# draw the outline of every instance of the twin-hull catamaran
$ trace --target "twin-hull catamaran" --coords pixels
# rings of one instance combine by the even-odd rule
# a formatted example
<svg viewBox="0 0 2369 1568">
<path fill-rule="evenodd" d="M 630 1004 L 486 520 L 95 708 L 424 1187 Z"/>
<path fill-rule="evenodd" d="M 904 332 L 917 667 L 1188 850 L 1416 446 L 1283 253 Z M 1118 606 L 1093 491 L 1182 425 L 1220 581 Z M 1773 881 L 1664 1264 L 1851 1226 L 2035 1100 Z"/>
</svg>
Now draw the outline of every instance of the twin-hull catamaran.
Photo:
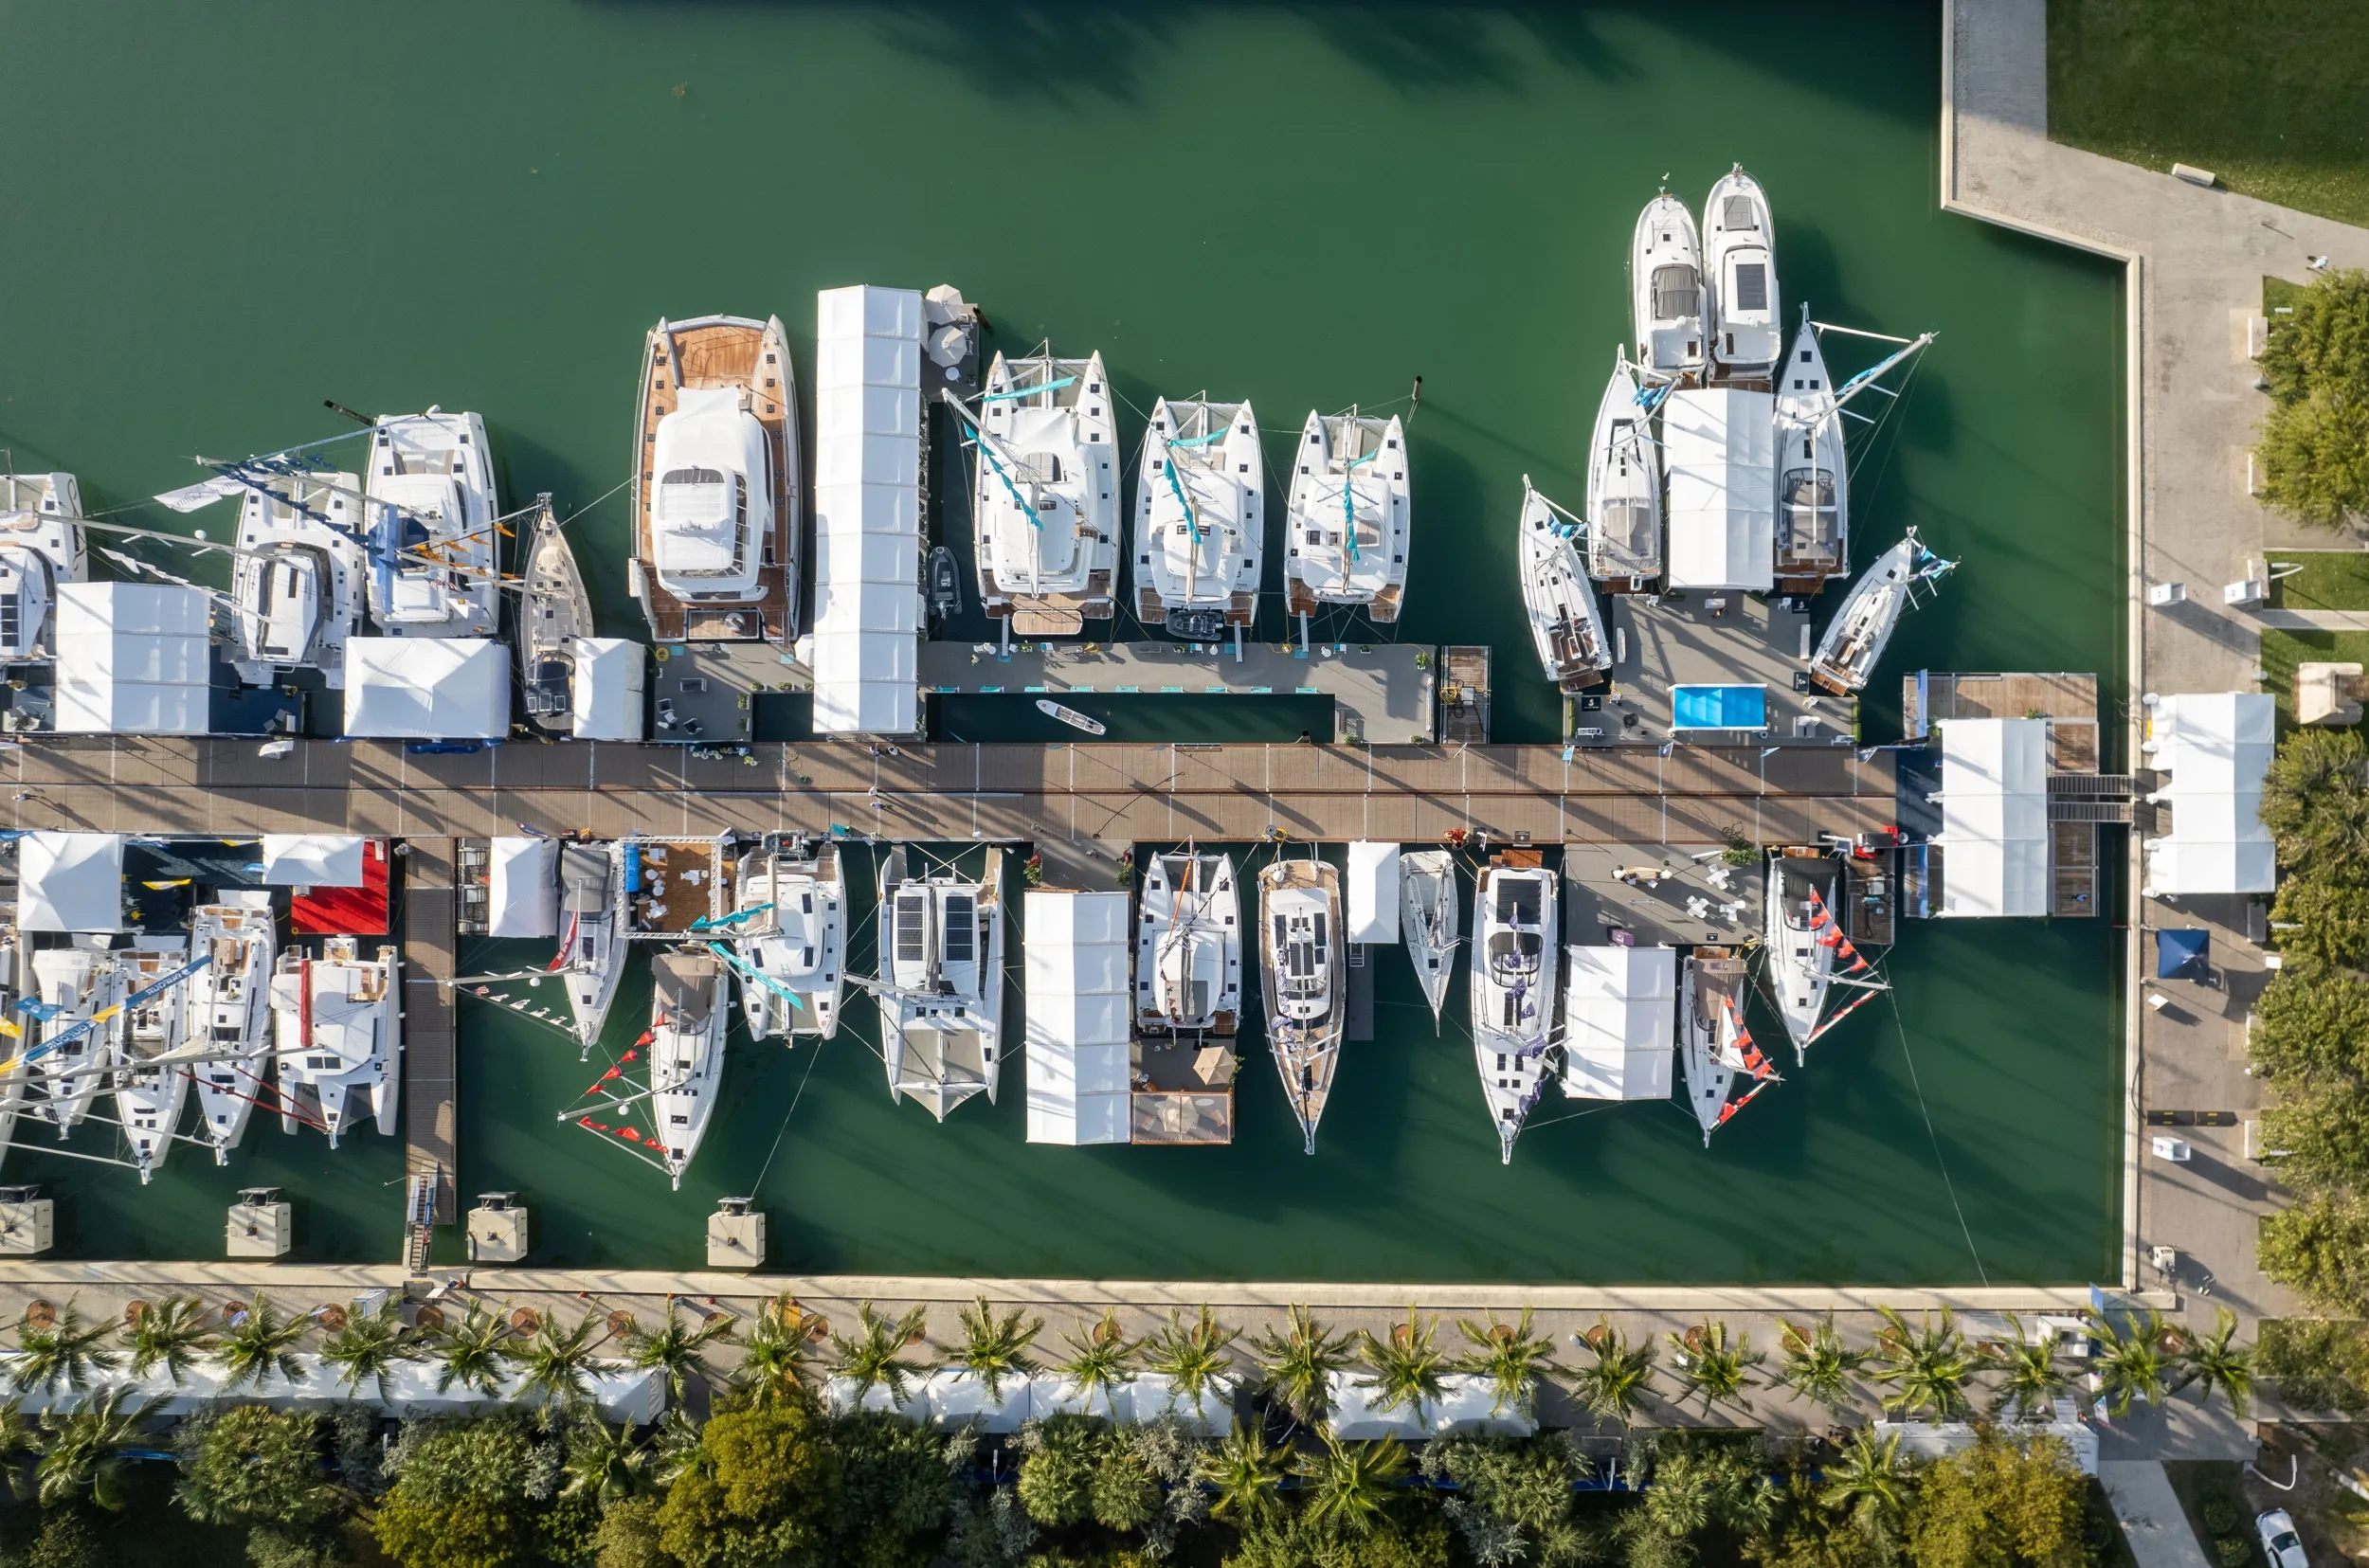
<svg viewBox="0 0 2369 1568">
<path fill-rule="evenodd" d="M 1773 250 L 1773 224 L 1763 189 L 1738 164 L 1713 186 L 1706 204 L 1704 222 L 1711 332 L 1711 358 L 1718 376 L 1729 380 L 1753 380 L 1765 376 L 1775 366 L 1783 348 L 1780 325 L 1780 299 Z"/>
<path fill-rule="evenodd" d="M 1331 417 L 1311 411 L 1296 449 L 1287 505 L 1285 584 L 1292 614 L 1307 617 L 1329 605 L 1364 609 L 1375 623 L 1395 623 L 1402 607 L 1411 538 L 1410 492 L 1402 421 L 1364 416 L 1352 411 Z"/>
<path fill-rule="evenodd" d="M 77 935 L 63 946 L 37 948 L 29 961 L 39 1003 L 41 1054 L 31 1060 L 29 1114 L 57 1127 L 62 1138 L 82 1121 L 117 1056 L 123 1019 L 118 1006 L 127 993 L 124 968 L 104 935 Z"/>
<path fill-rule="evenodd" d="M 271 1040 L 270 993 L 277 947 L 276 923 L 267 892 L 224 892 L 213 904 L 198 906 L 191 913 L 191 951 L 209 960 L 182 986 L 183 1037 L 190 1045 L 203 1047 L 209 1058 L 192 1067 L 203 1138 L 211 1145 L 216 1165 L 223 1165 L 243 1138 L 253 1107 L 264 1093 Z"/>
<path fill-rule="evenodd" d="M 1664 190 L 1640 212 L 1634 233 L 1630 265 L 1635 347 L 1639 366 L 1662 378 L 1699 382 L 1706 365 L 1706 303 L 1697 225 L 1687 206 Z"/>
<path fill-rule="evenodd" d="M 1822 637 L 1809 668 L 1810 678 L 1817 685 L 1838 695 L 1851 695 L 1864 689 L 1905 611 L 1914 604 L 1917 585 L 1936 582 L 1955 566 L 1925 550 L 1911 528 L 1903 540 L 1876 558 L 1851 589 Z"/>
<path fill-rule="evenodd" d="M 368 598 L 370 615 L 381 633 L 389 637 L 479 638 L 494 636 L 498 626 L 498 509 L 483 423 L 477 413 L 448 414 L 432 407 L 424 415 L 382 416 L 371 437 L 368 473 L 364 481 L 370 565 Z"/>
<path fill-rule="evenodd" d="M 1312 1155 L 1316 1133 L 1333 1081 L 1346 1023 L 1346 967 L 1341 944 L 1342 892 L 1339 870 L 1313 857 L 1277 860 L 1260 874 L 1260 956 L 1262 989 L 1270 1043 L 1287 1098 L 1304 1135 L 1305 1152 Z"/>
<path fill-rule="evenodd" d="M 1239 904 L 1231 856 L 1197 854 L 1189 849 L 1184 853 L 1152 855 L 1145 865 L 1135 956 L 1135 1015 L 1138 1033 L 1176 1036 L 1235 1036 L 1240 1015 L 1243 976 Z"/>
<path fill-rule="evenodd" d="M 1460 892 L 1454 855 L 1444 850 L 1403 852 L 1400 857 L 1402 933 L 1419 982 L 1435 1018 L 1437 1033 L 1452 971 L 1454 952 L 1460 943 Z"/>
<path fill-rule="evenodd" d="M 112 1078 L 116 1114 L 142 1184 L 149 1183 L 168 1154 L 181 1118 L 190 1079 L 189 1067 L 179 1059 L 157 1062 L 159 1057 L 177 1056 L 188 1043 L 185 1004 L 176 988 L 168 987 L 127 1005 L 123 1017 L 121 1046 Z M 129 998 L 158 985 L 190 964 L 191 947 L 187 945 L 138 940 L 121 954 Z"/>
<path fill-rule="evenodd" d="M 1771 1083 L 1781 1081 L 1747 1033 L 1741 1011 L 1747 972 L 1745 962 L 1729 948 L 1699 946 L 1684 960 L 1679 976 L 1680 1062 L 1690 1100 L 1708 1145 L 1712 1133 Z M 1752 1086 L 1742 1096 L 1730 1098 L 1740 1077 Z"/>
<path fill-rule="evenodd" d="M 1520 583 L 1534 646 L 1546 677 L 1564 691 L 1576 694 L 1604 683 L 1615 660 L 1595 597 L 1567 528 L 1551 503 L 1531 486 L 1526 474 L 1524 501 L 1518 530 Z"/>
<path fill-rule="evenodd" d="M 1153 406 L 1139 471 L 1131 557 L 1136 616 L 1146 626 L 1164 625 L 1172 636 L 1207 637 L 1214 628 L 1247 628 L 1255 619 L 1262 553 L 1264 470 L 1252 406 L 1163 399 Z"/>
<path fill-rule="evenodd" d="M 1113 401 L 1099 352 L 1082 359 L 1055 357 L 1048 347 L 1013 361 L 999 353 L 990 366 L 976 417 L 975 549 L 982 608 L 1023 636 L 1056 636 L 1081 633 L 1087 621 L 1108 621 L 1114 615 L 1113 585 L 1119 532 L 1118 464 Z"/>
<path fill-rule="evenodd" d="M 658 954 L 652 964 L 654 984 L 648 1052 L 653 1122 L 664 1168 L 677 1188 L 704 1134 L 714 1108 L 723 1066 L 729 1004 L 727 965 L 719 955 L 703 947 L 688 946 Z"/>
<path fill-rule="evenodd" d="M 1471 957 L 1471 1017 L 1475 1058 L 1485 1100 L 1501 1141 L 1501 1162 L 1510 1164 L 1515 1140 L 1544 1088 L 1554 1020 L 1560 959 L 1557 874 L 1540 866 L 1507 864 L 1502 857 L 1482 872 L 1475 899 L 1475 935 Z"/>
<path fill-rule="evenodd" d="M 267 685 L 293 670 L 316 669 L 331 691 L 344 688 L 347 645 L 361 617 L 369 567 L 363 545 L 362 478 L 349 473 L 320 472 L 275 477 L 243 492 L 231 576 L 231 601 L 237 631 L 233 666 L 245 685 Z"/>
<path fill-rule="evenodd" d="M 951 1109 L 983 1091 L 993 1104 L 999 1080 L 1003 983 L 1003 936 L 1000 917 L 1001 851 L 989 848 L 982 876 L 975 881 L 949 874 L 909 878 L 902 847 L 890 856 L 878 911 L 879 999 L 885 1062 L 893 1099 L 913 1098 L 942 1122 Z"/>
<path fill-rule="evenodd" d="M 757 849 L 740 857 L 735 875 L 735 910 L 746 912 L 733 930 L 740 963 L 740 993 L 751 1038 L 793 1038 L 802 1034 L 827 1039 L 836 1035 L 844 981 L 844 900 L 838 850 L 799 839 Z"/>
<path fill-rule="evenodd" d="M 1661 467 L 1651 431 L 1650 403 L 1659 393 L 1641 387 L 1636 368 L 1623 357 L 1619 358 L 1600 402 L 1591 436 L 1586 497 L 1586 571 L 1609 592 L 1650 592 L 1663 571 Z"/>
<path fill-rule="evenodd" d="M 277 1076 L 283 1130 L 293 1133 L 309 1123 L 326 1133 L 332 1149 L 357 1114 L 370 1116 L 382 1137 L 394 1135 L 400 1085 L 400 960 L 396 947 L 383 945 L 371 959 L 363 957 L 357 938 L 342 936 L 328 938 L 319 959 L 297 949 L 280 953 L 271 988 Z"/>
<path fill-rule="evenodd" d="M 551 969 L 565 973 L 568 1000 L 585 1054 L 598 1039 L 621 982 L 628 943 L 624 930 L 626 902 L 624 842 L 563 842 L 559 861 L 561 944 Z"/>
<path fill-rule="evenodd" d="M 31 660 L 55 655 L 52 617 L 57 586 L 88 579 L 87 550 L 81 523 L 81 506 L 76 476 L 63 472 L 39 475 L 0 474 L 0 662 Z"/>
<path fill-rule="evenodd" d="M 525 712 L 531 723 L 546 733 L 565 736 L 573 733 L 575 715 L 576 640 L 595 634 L 595 623 L 584 580 L 548 494 L 537 495 L 521 573 L 521 598 L 516 628 Z"/>
</svg>

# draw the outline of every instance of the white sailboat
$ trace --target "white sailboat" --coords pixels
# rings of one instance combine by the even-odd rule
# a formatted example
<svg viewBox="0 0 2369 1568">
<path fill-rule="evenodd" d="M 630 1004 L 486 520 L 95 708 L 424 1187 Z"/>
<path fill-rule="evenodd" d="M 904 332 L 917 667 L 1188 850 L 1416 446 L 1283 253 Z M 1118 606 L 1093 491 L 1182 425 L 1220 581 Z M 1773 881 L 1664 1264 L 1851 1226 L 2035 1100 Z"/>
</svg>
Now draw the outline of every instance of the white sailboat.
<svg viewBox="0 0 2369 1568">
<path fill-rule="evenodd" d="M 621 981 L 627 943 L 624 931 L 624 845 L 617 842 L 568 842 L 561 845 L 559 865 L 560 916 L 564 923 L 559 951 L 550 967 L 566 975 L 567 997 L 585 1055 L 599 1038 Z"/>
<path fill-rule="evenodd" d="M 1832 914 L 1840 868 L 1830 851 L 1803 848 L 1782 848 L 1770 851 L 1764 892 L 1764 935 L 1777 1007 L 1799 1063 L 1825 1004 L 1840 935 Z"/>
<path fill-rule="evenodd" d="M 1135 1008 L 1137 1032 L 1148 1035 L 1232 1036 L 1237 1032 L 1241 1010 L 1243 973 L 1239 902 L 1231 856 L 1197 854 L 1188 848 L 1184 853 L 1150 855 L 1144 868 L 1135 958 Z"/>
<path fill-rule="evenodd" d="M 1346 970 L 1341 940 L 1342 892 L 1339 870 L 1313 856 L 1305 859 L 1278 859 L 1258 877 L 1261 899 L 1260 962 L 1263 998 L 1271 1050 L 1289 1103 L 1304 1135 L 1305 1152 L 1312 1155 L 1316 1132 L 1333 1083 L 1346 1024 Z"/>
<path fill-rule="evenodd" d="M 729 1011 L 727 966 L 719 956 L 702 947 L 685 947 L 657 954 L 652 963 L 654 987 L 648 1053 L 653 1120 L 663 1163 L 675 1188 L 696 1153 L 715 1107 L 725 1054 L 726 1024 Z"/>
<path fill-rule="evenodd" d="M 986 850 L 985 872 L 977 882 L 950 874 L 908 878 L 901 846 L 890 857 L 878 911 L 879 995 L 885 1062 L 893 1099 L 912 1098 L 942 1122 L 951 1109 L 983 1091 L 994 1102 L 999 1076 L 1003 992 L 1003 936 L 1000 917 L 1001 851 Z"/>
<path fill-rule="evenodd" d="M 1224 627 L 1246 628 L 1255 619 L 1264 528 L 1264 470 L 1252 405 L 1160 399 L 1152 409 L 1139 469 L 1131 555 L 1136 616 L 1146 626 L 1164 625 L 1173 637 L 1209 638 Z"/>
<path fill-rule="evenodd" d="M 1809 668 L 1811 680 L 1837 695 L 1851 695 L 1864 689 L 1905 611 L 1915 604 L 1917 585 L 1936 582 L 1956 566 L 1925 550 L 1912 528 L 1902 540 L 1875 559 L 1851 588 L 1820 640 Z"/>
<path fill-rule="evenodd" d="M 1454 952 L 1460 943 L 1460 892 L 1454 856 L 1446 850 L 1404 851 L 1400 857 L 1402 932 L 1419 982 L 1433 1012 L 1437 1033 L 1452 971 Z"/>
<path fill-rule="evenodd" d="M 1586 500 L 1586 573 L 1613 592 L 1649 592 L 1663 571 L 1661 467 L 1651 432 L 1650 399 L 1639 384 L 1637 369 L 1619 355 L 1598 407 L 1590 443 Z"/>
<path fill-rule="evenodd" d="M 231 597 L 237 634 L 232 664 L 245 685 L 268 685 L 292 670 L 317 669 L 331 691 L 343 689 L 347 645 L 362 612 L 368 566 L 362 543 L 362 478 L 351 474 L 323 472 L 278 476 L 243 490 L 231 576 Z"/>
<path fill-rule="evenodd" d="M 1805 306 L 1802 323 L 1776 377 L 1774 405 L 1778 490 L 1773 568 L 1779 591 L 1815 594 L 1829 580 L 1848 573 L 1848 476 L 1841 406 Z"/>
<path fill-rule="evenodd" d="M 1330 417 L 1311 411 L 1296 449 L 1287 505 L 1286 600 L 1292 613 L 1305 618 L 1326 605 L 1364 608 L 1375 623 L 1396 622 L 1403 602 L 1411 534 L 1408 472 L 1402 421 L 1364 416 L 1353 410 Z"/>
<path fill-rule="evenodd" d="M 121 1045 L 111 1081 L 116 1113 L 142 1184 L 149 1183 L 170 1151 L 186 1102 L 190 1080 L 189 1067 L 178 1060 L 152 1066 L 155 1058 L 181 1052 L 188 1042 L 185 1001 L 175 986 L 129 1003 L 123 1016 Z M 137 939 L 120 956 L 127 971 L 126 985 L 132 997 L 159 983 L 190 964 L 191 946 Z"/>
<path fill-rule="evenodd" d="M 1614 657 L 1594 594 L 1570 535 L 1573 531 L 1524 475 L 1525 491 L 1518 533 L 1520 585 L 1534 645 L 1546 677 L 1566 693 L 1578 693 L 1602 684 L 1609 676 Z"/>
<path fill-rule="evenodd" d="M 51 618 L 57 586 L 83 581 L 88 577 L 87 550 L 81 523 L 81 506 L 76 476 L 63 472 L 38 475 L 0 474 L 0 662 L 32 659 L 54 655 Z"/>
<path fill-rule="evenodd" d="M 1471 954 L 1471 1018 L 1474 1054 L 1484 1097 L 1501 1141 L 1501 1162 L 1510 1164 L 1514 1144 L 1546 1082 L 1547 1052 L 1556 1015 L 1557 980 L 1561 957 L 1557 875 L 1542 867 L 1499 863 L 1482 871 L 1475 898 L 1475 936 Z"/>
<path fill-rule="evenodd" d="M 842 990 L 845 934 L 843 890 L 838 850 L 798 839 L 753 850 L 740 857 L 735 874 L 735 911 L 748 911 L 733 931 L 742 964 L 740 995 L 752 1039 L 812 1035 L 827 1040 L 837 1033 Z"/>
<path fill-rule="evenodd" d="M 1013 631 L 1032 637 L 1080 633 L 1086 621 L 1112 619 L 1119 504 L 1114 404 L 1099 352 L 1083 359 L 1055 357 L 1047 347 L 1014 361 L 999 353 L 990 366 L 973 426 L 977 440 L 974 502 L 976 561 L 982 606 L 990 617 L 1011 619 Z"/>
<path fill-rule="evenodd" d="M 548 493 L 536 496 L 533 520 L 524 553 L 516 633 L 526 716 L 541 730 L 556 736 L 571 735 L 577 723 L 575 687 L 578 639 L 595 636 L 596 624 L 581 572 Z"/>
<path fill-rule="evenodd" d="M 1634 230 L 1630 267 L 1636 351 L 1641 367 L 1669 378 L 1699 379 L 1705 368 L 1707 309 L 1697 225 L 1687 206 L 1664 190 L 1646 205 Z"/>
<path fill-rule="evenodd" d="M 43 1053 L 31 1059 L 29 1115 L 56 1126 L 63 1137 L 83 1119 L 117 1055 L 122 1015 L 114 1011 L 126 994 L 124 972 L 104 935 L 77 935 L 66 946 L 35 949 L 30 964 L 41 1012 L 38 1045 Z"/>
<path fill-rule="evenodd" d="M 252 1108 L 264 1092 L 271 1041 L 269 999 L 277 945 L 275 919 L 267 892 L 221 892 L 216 903 L 195 907 L 191 914 L 191 949 L 210 961 L 181 988 L 184 1041 L 203 1048 L 213 1057 L 193 1066 L 202 1134 L 212 1146 L 216 1165 L 227 1164 L 229 1152 L 242 1141 Z"/>
<path fill-rule="evenodd" d="M 1754 379 L 1770 371 L 1783 349 L 1780 325 L 1780 299 L 1773 250 L 1773 224 L 1766 196 L 1758 182 L 1737 164 L 1714 185 L 1707 200 L 1703 226 L 1706 245 L 1712 359 L 1720 374 L 1730 379 Z"/>
<path fill-rule="evenodd" d="M 326 1133 L 332 1149 L 358 1113 L 371 1116 L 382 1137 L 394 1135 L 400 1083 L 400 960 L 396 947 L 383 945 L 367 960 L 353 936 L 330 937 L 318 960 L 298 949 L 279 954 L 271 989 L 277 1076 L 283 1130 L 292 1133 L 310 1121 Z"/>
<path fill-rule="evenodd" d="M 1711 1134 L 1771 1083 L 1781 1082 L 1745 1027 L 1740 1008 L 1747 970 L 1744 962 L 1728 948 L 1698 946 L 1684 961 L 1679 979 L 1679 1056 L 1689 1097 L 1708 1146 Z M 1730 1097 L 1739 1078 L 1752 1085 L 1741 1097 Z"/>
<path fill-rule="evenodd" d="M 497 632 L 498 507 L 482 419 L 473 411 L 452 414 L 431 406 L 425 415 L 382 416 L 371 435 L 365 484 L 371 565 L 367 595 L 371 620 L 388 637 L 485 638 Z"/>
</svg>

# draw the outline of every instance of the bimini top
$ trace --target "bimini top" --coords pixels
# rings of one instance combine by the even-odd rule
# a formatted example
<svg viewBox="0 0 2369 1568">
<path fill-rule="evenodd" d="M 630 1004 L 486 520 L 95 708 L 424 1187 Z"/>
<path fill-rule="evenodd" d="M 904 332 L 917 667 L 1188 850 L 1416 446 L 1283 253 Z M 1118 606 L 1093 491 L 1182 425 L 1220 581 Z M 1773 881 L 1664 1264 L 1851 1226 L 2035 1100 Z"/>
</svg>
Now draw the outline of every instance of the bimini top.
<svg viewBox="0 0 2369 1568">
<path fill-rule="evenodd" d="M 209 731 L 209 608 L 205 589 L 179 586 L 121 582 L 59 584 L 56 593 L 55 730 L 67 733 L 200 735 Z"/>
<path fill-rule="evenodd" d="M 24 932 L 93 932 L 123 930 L 122 903 L 124 837 L 117 834 L 78 832 L 31 832 L 19 840 L 18 929 Z"/>
<path fill-rule="evenodd" d="M 821 291 L 818 297 L 815 511 L 814 723 L 818 733 L 915 734 L 919 729 L 917 650 L 920 628 L 920 351 L 924 328 L 922 297 L 914 291 L 859 286 Z"/>
<path fill-rule="evenodd" d="M 2149 895 L 2270 892 L 2276 885 L 2275 849 L 2259 818 L 2262 785 L 2274 750 L 2275 698 L 2266 694 L 2205 694 L 2159 696 L 2148 708 L 2148 737 L 2142 748 L 2156 770 L 2168 776 L 2157 798 L 2171 803 L 2171 831 L 2146 845 L 2146 892 Z"/>
<path fill-rule="evenodd" d="M 1027 1106 L 1027 1142 L 1068 1144 L 1128 1143 L 1130 1136 L 1130 898 L 1126 892 L 1075 892 L 1040 889 L 1028 891 L 1024 899 Z"/>
<path fill-rule="evenodd" d="M 510 718 L 509 649 L 504 641 L 483 639 L 354 639 L 348 643 L 348 674 L 344 698 L 344 730 L 348 737 L 434 740 L 499 739 L 508 734 Z"/>
<path fill-rule="evenodd" d="M 1940 726 L 1943 827 L 1935 841 L 1944 848 L 1940 915 L 1961 917 L 2034 916 L 2050 913 L 2050 859 L 2046 792 L 2048 725 L 2041 719 L 1952 719 Z"/>
<path fill-rule="evenodd" d="M 1662 435 L 1667 469 L 1668 580 L 1670 587 L 1766 591 L 1773 586 L 1776 494 L 1774 401 L 1770 393 L 1715 388 L 1676 390 L 1664 403 Z"/>
</svg>

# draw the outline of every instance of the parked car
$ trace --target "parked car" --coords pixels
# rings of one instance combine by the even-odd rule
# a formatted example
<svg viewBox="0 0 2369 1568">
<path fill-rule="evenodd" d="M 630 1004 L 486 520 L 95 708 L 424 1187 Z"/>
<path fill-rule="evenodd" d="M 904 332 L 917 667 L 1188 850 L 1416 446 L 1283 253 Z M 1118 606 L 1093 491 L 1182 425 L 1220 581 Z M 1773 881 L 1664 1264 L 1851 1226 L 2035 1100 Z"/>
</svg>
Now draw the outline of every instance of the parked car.
<svg viewBox="0 0 2369 1568">
<path fill-rule="evenodd" d="M 2273 1509 L 2258 1514 L 2256 1521 L 2257 1533 L 2270 1568 L 2308 1568 L 2308 1561 L 2290 1515 L 2285 1509 Z"/>
</svg>

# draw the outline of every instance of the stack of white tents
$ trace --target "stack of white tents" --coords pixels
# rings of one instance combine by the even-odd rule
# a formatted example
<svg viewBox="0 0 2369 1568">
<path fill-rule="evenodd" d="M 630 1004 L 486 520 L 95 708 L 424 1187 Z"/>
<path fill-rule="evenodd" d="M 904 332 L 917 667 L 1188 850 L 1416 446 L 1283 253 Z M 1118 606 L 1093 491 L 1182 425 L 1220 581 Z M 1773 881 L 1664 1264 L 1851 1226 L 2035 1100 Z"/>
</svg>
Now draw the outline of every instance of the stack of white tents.
<svg viewBox="0 0 2369 1568">
<path fill-rule="evenodd" d="M 2151 800 L 2170 806 L 2171 830 L 2146 845 L 2146 893 L 2151 896 L 2271 892 L 2276 886 L 2275 849 L 2259 817 L 2262 787 L 2275 747 L 2275 699 L 2268 694 L 2203 694 L 2147 697 L 2148 735 L 2141 749 L 2157 771 L 2169 777 Z"/>
<path fill-rule="evenodd" d="M 1939 915 L 1954 917 L 2042 916 L 2052 907 L 2047 795 L 2048 723 L 2043 719 L 1959 718 L 1941 725 L 1942 829 L 1933 840 L 1944 850 Z"/>
<path fill-rule="evenodd" d="M 1063 1144 L 1116 1144 L 1130 1142 L 1130 921 L 1129 894 L 1034 889 L 1024 900 L 1026 1026 L 1027 1142 Z"/>
<path fill-rule="evenodd" d="M 1570 1098 L 1615 1100 L 1667 1099 L 1672 1092 L 1675 1033 L 1676 952 L 1670 947 L 1572 945 L 1566 947 L 1563 1092 Z"/>
</svg>

